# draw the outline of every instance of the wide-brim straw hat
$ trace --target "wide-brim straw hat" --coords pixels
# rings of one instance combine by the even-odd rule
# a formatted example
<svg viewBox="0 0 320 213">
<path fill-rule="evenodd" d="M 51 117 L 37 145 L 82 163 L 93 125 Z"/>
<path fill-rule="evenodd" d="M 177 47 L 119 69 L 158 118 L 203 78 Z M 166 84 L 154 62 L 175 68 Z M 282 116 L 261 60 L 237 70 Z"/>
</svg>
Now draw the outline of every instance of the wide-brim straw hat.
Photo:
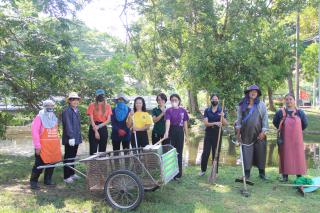
<svg viewBox="0 0 320 213">
<path fill-rule="evenodd" d="M 75 92 L 70 92 L 67 99 L 68 100 L 71 98 L 77 99 L 81 99 L 79 95 Z"/>
</svg>

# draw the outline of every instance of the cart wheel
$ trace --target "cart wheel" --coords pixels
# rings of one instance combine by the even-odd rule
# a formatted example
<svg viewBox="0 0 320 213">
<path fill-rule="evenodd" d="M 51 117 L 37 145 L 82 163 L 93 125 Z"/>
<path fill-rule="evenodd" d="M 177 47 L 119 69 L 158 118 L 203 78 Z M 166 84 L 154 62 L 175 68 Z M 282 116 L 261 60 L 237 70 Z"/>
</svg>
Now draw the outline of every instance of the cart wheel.
<svg viewBox="0 0 320 213">
<path fill-rule="evenodd" d="M 126 170 L 118 170 L 114 172 L 107 178 L 104 189 L 105 193 L 105 199 L 108 204 L 114 209 L 127 210 L 133 210 L 139 206 L 144 196 L 144 190 L 142 182 L 136 174 L 130 171 Z"/>
</svg>

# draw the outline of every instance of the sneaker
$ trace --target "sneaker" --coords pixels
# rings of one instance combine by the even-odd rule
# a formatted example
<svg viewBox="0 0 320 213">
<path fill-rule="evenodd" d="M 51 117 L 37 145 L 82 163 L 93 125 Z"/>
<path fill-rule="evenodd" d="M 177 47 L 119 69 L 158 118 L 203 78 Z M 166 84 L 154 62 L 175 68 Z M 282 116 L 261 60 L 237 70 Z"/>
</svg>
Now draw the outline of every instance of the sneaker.
<svg viewBox="0 0 320 213">
<path fill-rule="evenodd" d="M 200 177 L 205 175 L 205 172 L 204 171 L 200 171 L 199 174 Z"/>
<path fill-rule="evenodd" d="M 70 178 L 64 179 L 64 182 L 70 184 L 74 182 L 74 181 L 72 177 L 68 177 Z"/>
<path fill-rule="evenodd" d="M 76 174 L 73 175 L 69 178 L 72 178 L 73 180 L 77 180 L 82 178 Z"/>
</svg>

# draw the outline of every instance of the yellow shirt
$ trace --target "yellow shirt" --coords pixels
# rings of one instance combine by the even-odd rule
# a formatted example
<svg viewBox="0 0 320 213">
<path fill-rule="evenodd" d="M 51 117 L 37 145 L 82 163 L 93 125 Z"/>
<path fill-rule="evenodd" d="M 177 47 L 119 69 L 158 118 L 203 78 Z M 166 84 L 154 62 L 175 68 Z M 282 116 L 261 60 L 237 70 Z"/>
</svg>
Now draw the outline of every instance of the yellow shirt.
<svg viewBox="0 0 320 213">
<path fill-rule="evenodd" d="M 151 115 L 147 112 L 135 112 L 133 117 L 134 127 L 137 128 L 143 128 L 146 126 L 144 125 L 149 125 L 153 124 L 153 121 Z"/>
</svg>

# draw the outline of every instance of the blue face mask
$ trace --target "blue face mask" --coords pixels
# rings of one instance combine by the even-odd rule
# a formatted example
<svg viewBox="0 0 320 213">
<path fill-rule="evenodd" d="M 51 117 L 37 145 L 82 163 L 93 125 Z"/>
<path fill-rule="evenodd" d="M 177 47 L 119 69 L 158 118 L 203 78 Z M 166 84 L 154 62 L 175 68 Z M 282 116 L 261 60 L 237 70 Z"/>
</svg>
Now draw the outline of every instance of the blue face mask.
<svg viewBox="0 0 320 213">
<path fill-rule="evenodd" d="M 46 108 L 46 112 L 53 112 L 55 110 L 52 108 Z"/>
<path fill-rule="evenodd" d="M 126 119 L 128 112 L 129 109 L 128 109 L 127 105 L 123 102 L 119 102 L 116 104 L 115 113 L 116 119 L 119 121 L 124 121 L 122 120 Z"/>
</svg>

